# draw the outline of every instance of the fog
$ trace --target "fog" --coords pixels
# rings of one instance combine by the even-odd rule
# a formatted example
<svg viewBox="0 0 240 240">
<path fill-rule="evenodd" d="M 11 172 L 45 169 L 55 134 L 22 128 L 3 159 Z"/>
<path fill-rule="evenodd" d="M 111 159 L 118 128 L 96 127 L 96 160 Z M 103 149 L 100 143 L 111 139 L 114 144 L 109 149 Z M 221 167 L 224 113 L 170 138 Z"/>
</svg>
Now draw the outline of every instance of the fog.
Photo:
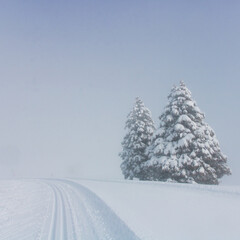
<svg viewBox="0 0 240 240">
<path fill-rule="evenodd" d="M 133 105 L 135 97 L 139 96 L 151 111 L 155 122 L 158 127 L 158 118 L 167 102 L 167 97 L 172 86 L 183 80 L 191 91 L 199 107 L 206 115 L 206 121 L 215 131 L 222 150 L 228 157 L 228 163 L 232 170 L 232 176 L 223 178 L 223 184 L 240 184 L 239 138 L 240 132 L 239 124 L 240 120 L 240 92 L 239 52 L 240 48 L 239 15 L 240 2 L 212 1 L 207 3 L 184 1 L 179 2 L 149 1 L 33 1 L 6 1 L 1 3 L 0 14 L 0 48 L 1 52 L 0 65 L 0 178 L 27 177 L 73 177 L 107 179 L 114 178 L 122 178 L 120 167 L 121 160 L 118 155 L 120 151 L 126 117 Z"/>
</svg>

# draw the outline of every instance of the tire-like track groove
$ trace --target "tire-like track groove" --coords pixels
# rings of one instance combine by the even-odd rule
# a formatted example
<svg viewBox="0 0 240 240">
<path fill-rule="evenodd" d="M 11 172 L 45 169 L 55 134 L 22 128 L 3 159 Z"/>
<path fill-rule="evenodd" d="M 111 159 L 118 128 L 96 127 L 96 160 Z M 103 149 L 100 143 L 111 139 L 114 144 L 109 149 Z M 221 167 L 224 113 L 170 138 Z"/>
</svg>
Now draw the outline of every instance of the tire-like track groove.
<svg viewBox="0 0 240 240">
<path fill-rule="evenodd" d="M 48 240 L 52 240 L 56 237 L 55 236 L 57 230 L 56 229 L 57 219 L 56 221 L 57 217 L 57 195 L 55 190 L 53 186 L 49 184 L 51 186 L 53 193 L 53 200 L 52 213 L 51 217 L 50 228 L 48 238 Z"/>
<path fill-rule="evenodd" d="M 70 223 L 69 221 L 68 224 L 70 229 L 71 227 L 72 233 L 72 239 L 77 239 L 76 230 L 75 228 L 77 224 L 76 223 L 74 219 L 74 214 L 75 214 L 72 206 L 70 202 L 70 197 L 68 192 L 63 190 L 65 189 L 60 185 L 59 184 L 59 189 L 61 189 L 61 196 L 62 198 L 65 202 L 67 206 L 66 208 L 69 212 Z M 65 194 L 65 199 L 62 193 L 63 191 Z M 65 220 L 67 219 L 66 212 L 65 213 Z"/>
<path fill-rule="evenodd" d="M 61 192 L 57 186 L 56 184 L 50 184 L 50 185 L 52 188 L 54 196 L 52 213 L 50 227 L 49 235 L 48 236 L 48 240 L 53 240 L 57 239 L 59 240 L 63 240 L 67 239 L 67 228 L 66 215 L 66 211 L 64 203 L 64 200 Z"/>
</svg>

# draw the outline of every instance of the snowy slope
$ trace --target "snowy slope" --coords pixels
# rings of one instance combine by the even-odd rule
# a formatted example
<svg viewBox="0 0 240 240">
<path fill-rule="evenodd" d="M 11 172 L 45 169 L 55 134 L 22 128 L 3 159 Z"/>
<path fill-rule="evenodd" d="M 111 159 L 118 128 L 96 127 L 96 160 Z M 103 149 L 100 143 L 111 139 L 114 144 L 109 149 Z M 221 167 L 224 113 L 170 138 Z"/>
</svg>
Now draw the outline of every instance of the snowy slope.
<svg viewBox="0 0 240 240">
<path fill-rule="evenodd" d="M 240 187 L 195 185 L 170 183 L 154 182 L 124 181 L 86 181 L 81 180 L 81 184 L 89 188 L 100 196 L 117 214 L 141 239 L 152 240 L 200 240 L 204 239 L 215 240 L 240 240 Z"/>
<path fill-rule="evenodd" d="M 18 180 L 6 181 L 1 180 L 0 183 L 0 239 L 12 240 L 13 239 L 40 239 L 42 229 L 42 225 L 46 218 L 47 217 L 51 198 L 51 193 L 45 185 L 38 181 L 22 181 Z"/>
<path fill-rule="evenodd" d="M 95 239 L 108 240 L 117 239 L 115 240 L 130 239 L 136 240 L 139 239 L 117 215 L 100 199 L 93 193 L 81 185 L 68 180 L 52 180 L 13 181 L 9 182 L 7 181 L 1 182 L 1 197 L 0 201 L 2 205 L 2 209 L 0 217 L 1 226 L 0 227 L 0 240 L 4 239 L 9 240 L 13 239 L 20 240 L 44 239 L 53 240 L 75 240 L 79 239 L 88 240 Z"/>
<path fill-rule="evenodd" d="M 120 240 L 143 239 L 152 240 L 165 239 L 169 240 L 174 239 L 180 240 L 199 239 L 219 240 L 223 239 L 234 240 L 240 239 L 240 231 L 239 227 L 240 219 L 240 187 L 227 187 L 148 182 L 124 181 L 97 181 L 69 179 L 40 179 L 38 180 L 18 180 L 0 181 L 0 240 L 22 240 L 43 239 L 54 240 L 73 239 L 93 240 L 103 239 Z"/>
</svg>

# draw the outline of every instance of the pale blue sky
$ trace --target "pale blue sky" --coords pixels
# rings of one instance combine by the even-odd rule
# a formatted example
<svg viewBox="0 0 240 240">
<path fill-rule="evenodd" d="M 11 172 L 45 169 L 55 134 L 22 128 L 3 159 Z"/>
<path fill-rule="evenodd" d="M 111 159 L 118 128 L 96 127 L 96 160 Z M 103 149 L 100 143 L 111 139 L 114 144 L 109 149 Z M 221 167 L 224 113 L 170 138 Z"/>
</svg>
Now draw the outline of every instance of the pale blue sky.
<svg viewBox="0 0 240 240">
<path fill-rule="evenodd" d="M 239 153 L 240 117 L 240 54 L 240 1 L 152 1 L 131 0 L 125 1 L 60 1 L 0 1 L 0 105 L 1 114 L 0 123 L 0 173 L 3 177 L 22 176 L 72 176 L 103 178 L 121 178 L 120 166 L 121 161 L 117 155 L 121 148 L 120 143 L 124 135 L 124 123 L 136 96 L 141 97 L 147 107 L 151 110 L 156 123 L 161 112 L 167 101 L 167 96 L 173 84 L 183 79 L 191 91 L 200 108 L 206 115 L 206 120 L 215 131 L 223 151 L 229 158 L 229 164 L 233 172 L 233 176 L 223 179 L 223 183 L 240 184 L 240 162 L 238 158 Z"/>
</svg>

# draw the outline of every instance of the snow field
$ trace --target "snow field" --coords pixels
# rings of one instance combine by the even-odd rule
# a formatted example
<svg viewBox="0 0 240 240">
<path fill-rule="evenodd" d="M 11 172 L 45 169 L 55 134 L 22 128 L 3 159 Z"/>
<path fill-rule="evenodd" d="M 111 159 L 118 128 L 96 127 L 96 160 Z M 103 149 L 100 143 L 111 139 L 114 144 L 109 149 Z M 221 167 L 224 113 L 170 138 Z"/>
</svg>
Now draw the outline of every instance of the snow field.
<svg viewBox="0 0 240 240">
<path fill-rule="evenodd" d="M 40 179 L 38 180 L 0 180 L 0 240 L 7 240 L 57 240 L 74 240 L 78 239 L 89 240 L 133 240 L 137 239 L 148 240 L 203 240 L 240 240 L 240 187 L 235 186 L 213 186 L 157 182 L 129 181 L 124 180 L 114 181 L 68 179 Z"/>
<path fill-rule="evenodd" d="M 44 184 L 38 181 L 11 180 L 5 181 L 1 180 L 0 183 L 0 239 L 3 240 L 22 239 L 20 240 L 31 239 L 41 239 L 43 224 L 47 218 L 50 202 L 51 204 L 51 192 L 49 188 Z"/>
<path fill-rule="evenodd" d="M 98 197 L 86 188 L 77 183 L 67 180 L 44 179 L 40 180 L 18 181 L 2 181 L 0 185 L 1 191 L 1 201 L 3 209 L 8 209 L 4 213 L 0 215 L 1 230 L 0 235 L 0 239 L 19 239 L 30 240 L 34 239 L 61 240 L 117 240 L 128 239 L 137 240 L 139 239 L 117 215 Z"/>
<path fill-rule="evenodd" d="M 170 183 L 154 182 L 124 181 L 99 181 L 81 180 L 80 183 L 87 187 L 96 193 L 108 206 L 112 208 L 121 219 L 143 240 L 200 240 L 204 239 L 215 240 L 240 240 L 240 230 L 239 226 L 240 220 L 240 187 L 195 185 Z"/>
</svg>

